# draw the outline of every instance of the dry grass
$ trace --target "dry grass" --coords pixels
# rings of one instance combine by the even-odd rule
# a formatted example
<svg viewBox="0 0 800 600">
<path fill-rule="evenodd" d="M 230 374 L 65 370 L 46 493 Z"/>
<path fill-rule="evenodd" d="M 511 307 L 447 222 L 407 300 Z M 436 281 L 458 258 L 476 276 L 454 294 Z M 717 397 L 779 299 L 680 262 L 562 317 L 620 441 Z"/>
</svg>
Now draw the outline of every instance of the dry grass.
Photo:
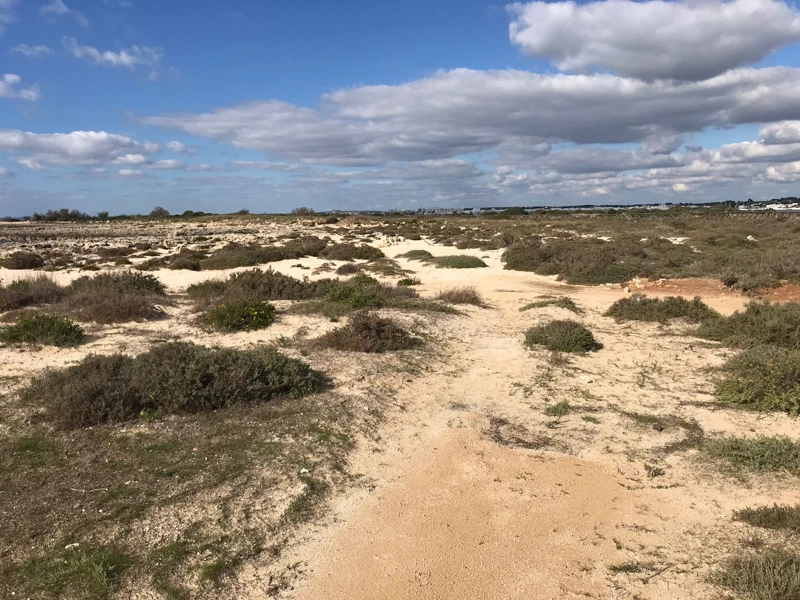
<svg viewBox="0 0 800 600">
<path fill-rule="evenodd" d="M 437 300 L 451 304 L 485 306 L 485 301 L 475 287 L 471 286 L 461 286 L 439 292 L 435 298 Z"/>
</svg>

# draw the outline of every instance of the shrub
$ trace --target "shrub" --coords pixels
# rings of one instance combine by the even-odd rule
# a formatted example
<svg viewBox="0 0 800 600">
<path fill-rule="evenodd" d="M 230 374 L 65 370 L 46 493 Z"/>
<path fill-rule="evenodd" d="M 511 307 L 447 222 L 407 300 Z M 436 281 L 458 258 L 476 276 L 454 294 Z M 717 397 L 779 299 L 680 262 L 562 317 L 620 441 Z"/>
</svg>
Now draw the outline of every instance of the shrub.
<svg viewBox="0 0 800 600">
<path fill-rule="evenodd" d="M 458 269 L 467 268 L 480 268 L 489 266 L 479 258 L 467 255 L 451 255 L 449 256 L 434 257 L 428 261 L 441 268 L 454 268 Z"/>
<path fill-rule="evenodd" d="M 768 346 L 763 346 L 747 350 L 729 359 L 721 369 L 724 375 L 716 384 L 716 396 L 718 400 L 747 408 L 764 411 L 780 411 L 796 414 L 800 413 L 800 349 L 785 349 Z"/>
<path fill-rule="evenodd" d="M 756 527 L 779 530 L 788 530 L 796 533 L 800 533 L 800 505 L 792 506 L 780 506 L 776 504 L 772 506 L 765 506 L 757 508 L 748 508 L 734 512 L 734 519 Z"/>
<path fill-rule="evenodd" d="M 84 333 L 82 328 L 68 319 L 57 315 L 26 312 L 19 317 L 15 324 L 0 328 L 0 342 L 11 344 L 29 343 L 65 347 L 77 346 L 84 340 Z"/>
<path fill-rule="evenodd" d="M 691 302 L 681 297 L 651 298 L 640 293 L 636 293 L 630 296 L 616 301 L 604 315 L 619 320 L 629 320 L 664 323 L 671 319 L 683 318 L 693 323 L 698 323 L 711 318 L 719 318 L 719 314 L 704 303 L 696 296 Z"/>
<path fill-rule="evenodd" d="M 421 279 L 415 277 L 413 278 L 406 278 L 401 279 L 397 281 L 397 286 L 404 287 L 408 287 L 422 284 L 421 283 Z"/>
<path fill-rule="evenodd" d="M 746 348 L 762 344 L 772 345 L 787 348 L 800 349 L 800 303 L 794 302 L 775 304 L 768 302 L 749 302 L 744 312 L 736 312 L 728 317 L 720 317 L 707 320 L 698 329 L 697 335 L 702 338 L 722 342 L 730 346 Z"/>
<path fill-rule="evenodd" d="M 577 314 L 581 314 L 583 311 L 570 297 L 550 297 L 527 304 L 519 309 L 522 312 L 536 308 L 542 308 L 550 306 L 554 306 L 568 310 Z"/>
<path fill-rule="evenodd" d="M 170 212 L 162 207 L 156 207 L 150 212 L 149 216 L 152 218 L 166 218 L 170 216 Z"/>
<path fill-rule="evenodd" d="M 52 304 L 61 300 L 65 293 L 63 288 L 48 276 L 44 275 L 39 275 L 33 278 L 16 280 L 4 287 L 0 284 L 0 312 L 18 309 L 33 305 Z"/>
<path fill-rule="evenodd" d="M 429 251 L 423 250 L 411 250 L 403 254 L 399 255 L 398 254 L 398 258 L 405 258 L 411 260 L 428 261 L 434 257 Z"/>
<path fill-rule="evenodd" d="M 551 351 L 566 352 L 581 354 L 591 351 L 599 350 L 602 346 L 595 339 L 591 332 L 581 324 L 571 320 L 556 320 L 543 325 L 533 327 L 527 330 L 525 337 L 525 344 L 528 348 L 533 349 L 538 346 L 542 346 Z"/>
<path fill-rule="evenodd" d="M 168 267 L 173 270 L 181 270 L 200 271 L 201 269 L 200 260 L 196 258 L 184 257 L 177 257 Z"/>
<path fill-rule="evenodd" d="M 348 261 L 357 259 L 364 260 L 376 260 L 385 256 L 381 250 L 368 245 L 357 246 L 352 244 L 335 244 L 326 248 L 322 253 L 325 258 L 332 260 Z"/>
<path fill-rule="evenodd" d="M 565 416 L 570 413 L 571 407 L 567 402 L 563 401 L 556 404 L 546 407 L 543 412 L 545 416 L 552 417 L 560 417 Z"/>
<path fill-rule="evenodd" d="M 469 286 L 462 286 L 439 292 L 435 299 L 452 304 L 462 304 L 480 306 L 484 306 L 484 300 L 476 288 Z"/>
<path fill-rule="evenodd" d="M 340 275 L 349 275 L 358 273 L 361 270 L 359 265 L 350 263 L 339 266 L 336 270 L 336 273 Z"/>
<path fill-rule="evenodd" d="M 2 261 L 0 261 L 0 266 L 1 266 L 7 269 L 17 270 L 30 269 L 38 269 L 44 267 L 45 263 L 44 259 L 38 254 L 30 252 L 19 251 L 11 254 Z"/>
<path fill-rule="evenodd" d="M 301 258 L 307 256 L 319 256 L 327 244 L 324 240 L 311 236 L 291 240 L 282 246 L 269 246 L 265 247 L 258 245 L 243 246 L 238 244 L 232 243 L 209 257 L 200 261 L 201 268 L 205 270 L 217 270 L 241 267 L 249 267 L 285 260 Z"/>
<path fill-rule="evenodd" d="M 414 347 L 418 342 L 401 326 L 391 319 L 382 318 L 370 313 L 357 313 L 351 317 L 347 325 L 331 331 L 319 338 L 318 344 L 324 347 L 347 351 L 373 353 L 380 353 L 406 349 Z"/>
<path fill-rule="evenodd" d="M 102 294 L 111 291 L 127 295 L 151 296 L 150 295 L 166 296 L 166 286 L 155 276 L 134 271 L 118 271 L 109 273 L 103 273 L 93 276 L 84 276 L 77 279 L 70 284 L 67 289 L 67 294 L 94 293 Z"/>
<path fill-rule="evenodd" d="M 729 558 L 711 578 L 712 582 L 732 590 L 738 597 L 753 600 L 789 600 L 800 597 L 800 557 L 790 552 L 780 549 L 770 549 L 763 552 L 745 554 Z"/>
<path fill-rule="evenodd" d="M 262 329 L 267 327 L 274 322 L 275 308 L 271 305 L 261 300 L 246 298 L 241 298 L 209 309 L 205 315 L 205 321 L 214 329 L 225 331 L 248 331 Z"/>
<path fill-rule="evenodd" d="M 324 295 L 329 290 L 337 285 L 336 281 L 329 279 L 311 281 L 307 279 L 300 280 L 269 269 L 263 271 L 259 268 L 232 274 L 225 280 L 211 280 L 189 286 L 187 290 L 188 296 L 199 305 L 217 300 L 228 300 L 246 297 L 255 298 L 263 300 L 299 300 L 308 299 Z"/>
<path fill-rule="evenodd" d="M 90 355 L 77 364 L 62 370 L 50 371 L 34 379 L 20 394 L 24 401 L 46 405 L 48 418 L 63 428 L 71 429 L 136 419 L 143 415 L 205 412 L 241 404 L 265 402 L 284 396 L 300 397 L 321 390 L 321 378 L 304 363 L 288 357 L 271 348 L 240 350 L 225 348 L 212 348 L 181 342 L 159 345 L 134 358 L 119 354 L 107 356 Z"/>
<path fill-rule="evenodd" d="M 93 321 L 101 324 L 158 319 L 164 316 L 164 312 L 154 304 L 167 302 L 165 286 L 153 275 L 132 271 L 122 271 L 111 273 L 103 273 L 92 277 L 84 276 L 72 282 L 66 289 L 66 296 L 59 307 L 79 321 Z"/>
<path fill-rule="evenodd" d="M 787 472 L 794 475 L 800 475 L 800 445 L 787 437 L 782 436 L 772 437 L 763 436 L 754 438 L 726 438 L 707 442 L 704 448 L 706 452 L 711 458 L 727 462 L 731 467 L 764 472 Z"/>
</svg>

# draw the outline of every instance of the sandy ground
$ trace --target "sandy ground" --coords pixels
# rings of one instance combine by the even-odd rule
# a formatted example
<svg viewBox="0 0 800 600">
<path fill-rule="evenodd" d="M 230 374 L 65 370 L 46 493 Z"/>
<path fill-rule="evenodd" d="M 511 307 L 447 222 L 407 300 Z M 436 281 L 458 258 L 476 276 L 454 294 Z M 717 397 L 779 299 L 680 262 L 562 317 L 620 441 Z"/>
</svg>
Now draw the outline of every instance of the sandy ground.
<svg viewBox="0 0 800 600">
<path fill-rule="evenodd" d="M 731 511 L 750 505 L 800 502 L 798 481 L 778 477 L 735 480 L 700 462 L 694 448 L 673 452 L 668 446 L 695 435 L 784 434 L 800 440 L 800 424 L 784 415 L 758 415 L 722 409 L 713 404 L 711 367 L 721 364 L 731 352 L 689 336 L 682 325 L 619 324 L 601 315 L 613 302 L 629 293 L 617 286 L 573 287 L 542 276 L 502 270 L 499 251 L 462 250 L 433 246 L 424 242 L 405 242 L 383 249 L 390 258 L 414 248 L 438 254 L 471 254 L 483 258 L 490 268 L 469 270 L 437 269 L 399 258 L 400 264 L 421 279 L 420 294 L 428 296 L 455 285 L 474 285 L 487 300 L 486 308 L 467 307 L 465 316 L 445 318 L 437 327 L 445 358 L 432 363 L 425 374 L 400 387 L 376 441 L 363 441 L 349 464 L 356 484 L 333 497 L 327 517 L 302 532 L 277 565 L 255 562 L 240 570 L 237 598 L 268 598 L 268 577 L 289 565 L 302 565 L 304 576 L 285 592 L 286 597 L 311 600 L 378 599 L 720 598 L 720 593 L 706 582 L 707 573 L 748 534 L 742 525 L 731 521 Z M 185 310 L 177 308 L 171 320 L 108 329 L 80 349 L 26 352 L 0 348 L 4 374 L 25 374 L 47 366 L 70 364 L 91 352 L 143 347 L 159 336 L 238 346 L 268 341 L 307 326 L 311 338 L 333 326 L 316 317 L 285 316 L 266 332 L 222 336 L 198 330 Z M 526 328 L 553 318 L 578 318 L 592 330 L 605 349 L 565 365 L 551 363 L 548 353 L 527 351 L 521 343 Z M 519 308 L 542 294 L 570 295 L 586 312 L 578 317 L 556 307 L 520 312 Z M 742 307 L 748 299 L 697 284 L 690 289 L 719 311 L 727 314 Z M 156 273 L 174 293 L 209 277 L 225 277 L 226 272 L 163 271 Z M 311 273 L 293 266 L 300 262 L 314 269 L 323 261 L 307 259 L 272 264 L 272 268 L 297 276 Z M 544 407 L 560 401 L 570 402 L 572 412 L 559 420 L 543 416 Z M 628 412 L 663 418 L 663 432 L 638 422 Z M 613 573 L 608 567 L 632 560 L 643 565 L 640 573 Z M 82 273 L 56 273 L 60 282 Z M 647 293 L 677 293 L 667 286 L 656 290 Z M 13 276 L 0 269 L 0 280 Z"/>
</svg>

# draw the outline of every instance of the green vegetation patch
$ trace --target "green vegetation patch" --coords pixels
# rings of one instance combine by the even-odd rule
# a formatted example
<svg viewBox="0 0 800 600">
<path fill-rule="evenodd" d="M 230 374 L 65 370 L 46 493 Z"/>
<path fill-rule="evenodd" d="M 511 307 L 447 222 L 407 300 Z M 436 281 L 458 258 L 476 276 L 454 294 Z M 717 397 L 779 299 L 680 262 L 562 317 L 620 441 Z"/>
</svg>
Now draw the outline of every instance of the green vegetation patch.
<svg viewBox="0 0 800 600">
<path fill-rule="evenodd" d="M 665 323 L 672 319 L 682 318 L 692 323 L 698 323 L 709 319 L 721 317 L 718 313 L 709 307 L 697 296 L 691 302 L 681 297 L 652 298 L 639 293 L 617 300 L 604 315 L 622 321 L 630 320 L 639 321 Z"/>
<path fill-rule="evenodd" d="M 519 309 L 521 313 L 532 309 L 541 308 L 552 306 L 565 309 L 577 314 L 583 313 L 583 310 L 569 297 L 561 296 L 563 297 L 547 297 L 527 304 Z"/>
<path fill-rule="evenodd" d="M 800 505 L 792 506 L 785 505 L 781 506 L 776 504 L 772 506 L 764 506 L 756 508 L 747 508 L 734 512 L 734 519 L 756 527 L 778 530 L 787 530 L 796 533 L 800 533 Z"/>
<path fill-rule="evenodd" d="M 26 279 L 19 279 L 4 286 L 0 283 L 0 312 L 21 309 L 29 306 L 55 303 L 63 299 L 65 293 L 64 288 L 46 275 L 42 274 Z"/>
<path fill-rule="evenodd" d="M 287 357 L 274 349 L 238 350 L 227 348 L 209 348 L 189 343 L 178 342 L 163 344 L 133 358 L 120 354 L 106 356 L 90 355 L 77 364 L 62 370 L 48 372 L 36 378 L 20 393 L 23 401 L 45 406 L 48 418 L 63 428 L 71 429 L 165 414 L 205 412 L 240 404 L 267 402 L 277 397 L 286 396 L 298 397 L 320 391 L 322 384 L 321 378 L 306 363 Z"/>
<path fill-rule="evenodd" d="M 466 255 L 447 255 L 449 256 L 433 257 L 427 261 L 440 268 L 452 268 L 456 269 L 475 268 L 481 268 L 489 266 L 484 261 L 477 257 Z"/>
<path fill-rule="evenodd" d="M 800 349 L 800 303 L 792 302 L 777 304 L 764 301 L 753 301 L 748 304 L 743 312 L 738 311 L 728 317 L 721 317 L 710 319 L 702 323 L 697 333 L 698 337 L 721 342 L 732 347 L 748 348 L 760 345 L 770 345 L 793 349 Z"/>
<path fill-rule="evenodd" d="M 215 329 L 223 331 L 250 331 L 266 328 L 274 322 L 275 316 L 275 307 L 264 301 L 245 297 L 210 308 L 205 314 L 205 320 L 208 325 Z"/>
<path fill-rule="evenodd" d="M 754 552 L 732 557 L 725 561 L 717 572 L 712 575 L 711 580 L 718 585 L 730 589 L 739 598 L 750 600 L 789 600 L 800 597 L 800 557 L 788 551 L 780 549 L 769 549 L 762 552 Z"/>
<path fill-rule="evenodd" d="M 15 324 L 0 327 L 0 342 L 11 344 L 20 344 L 25 343 L 47 345 L 61 347 L 70 347 L 79 345 L 85 337 L 85 333 L 81 327 L 67 318 L 57 315 L 32 312 L 25 312 L 16 319 Z"/>
<path fill-rule="evenodd" d="M 784 436 L 768 437 L 762 436 L 754 438 L 733 437 L 707 441 L 703 448 L 709 457 L 722 462 L 735 469 L 743 469 L 756 472 L 782 472 L 800 476 L 800 444 Z"/>
<path fill-rule="evenodd" d="M 571 320 L 556 320 L 546 324 L 532 327 L 525 332 L 525 346 L 532 350 L 542 346 L 550 351 L 565 352 L 583 354 L 601 349 L 602 345 L 597 341 L 589 330 L 578 322 Z"/>
<path fill-rule="evenodd" d="M 761 346 L 747 350 L 729 359 L 721 369 L 722 376 L 716 383 L 715 395 L 719 401 L 755 410 L 766 411 L 779 411 L 795 414 L 800 414 L 800 349 L 777 348 L 772 346 Z"/>
<path fill-rule="evenodd" d="M 411 335 L 408 331 L 394 320 L 380 317 L 370 313 L 364 312 L 353 315 L 345 326 L 336 329 L 327 333 L 318 339 L 318 345 L 339 350 L 356 352 L 377 353 L 409 349 L 419 345 L 419 340 Z"/>
</svg>

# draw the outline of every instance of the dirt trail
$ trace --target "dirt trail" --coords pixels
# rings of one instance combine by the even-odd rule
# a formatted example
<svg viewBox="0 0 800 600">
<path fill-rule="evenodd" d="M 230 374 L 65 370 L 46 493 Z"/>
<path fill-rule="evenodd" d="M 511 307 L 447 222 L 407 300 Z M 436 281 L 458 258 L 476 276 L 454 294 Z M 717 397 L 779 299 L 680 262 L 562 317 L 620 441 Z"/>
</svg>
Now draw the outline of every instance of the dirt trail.
<svg viewBox="0 0 800 600">
<path fill-rule="evenodd" d="M 434 371 L 398 391 L 398 411 L 385 426 L 379 443 L 360 449 L 350 466 L 364 484 L 332 502 L 332 516 L 286 557 L 287 564 L 303 563 L 306 576 L 289 595 L 295 599 L 357 599 L 601 598 L 714 598 L 717 593 L 704 580 L 709 568 L 741 532 L 731 528 L 730 511 L 755 501 L 800 501 L 798 491 L 760 483 L 734 490 L 718 477 L 699 474 L 690 459 L 658 450 L 670 443 L 691 442 L 696 432 L 671 424 L 662 435 L 623 416 L 625 411 L 679 418 L 683 414 L 708 432 L 744 428 L 774 432 L 786 427 L 776 418 L 754 419 L 749 415 L 685 406 L 685 401 L 709 402 L 707 366 L 724 359 L 724 350 L 695 347 L 692 338 L 655 335 L 656 326 L 622 327 L 599 315 L 625 292 L 619 289 L 570 287 L 539 277 L 492 268 L 467 274 L 438 269 L 421 275 L 428 293 L 459 283 L 474 284 L 489 302 L 490 308 L 469 309 L 469 318 L 455 319 L 444 328 L 451 354 Z M 521 344 L 524 329 L 539 321 L 575 316 L 559 308 L 520 312 L 519 308 L 539 294 L 567 293 L 587 310 L 581 318 L 607 347 L 592 357 L 577 358 L 567 370 L 551 369 L 544 354 L 533 356 Z M 555 421 L 542 417 L 542 408 L 563 398 L 586 415 L 598 414 L 597 424 L 585 422 L 578 413 Z M 650 359 L 658 363 L 646 385 L 634 386 L 634 370 Z M 729 297 L 709 298 L 709 303 L 725 313 L 740 308 L 746 299 Z M 608 567 L 628 563 L 640 566 L 637 573 L 613 573 Z M 537 385 L 538 374 L 551 370 L 556 381 Z"/>
</svg>

